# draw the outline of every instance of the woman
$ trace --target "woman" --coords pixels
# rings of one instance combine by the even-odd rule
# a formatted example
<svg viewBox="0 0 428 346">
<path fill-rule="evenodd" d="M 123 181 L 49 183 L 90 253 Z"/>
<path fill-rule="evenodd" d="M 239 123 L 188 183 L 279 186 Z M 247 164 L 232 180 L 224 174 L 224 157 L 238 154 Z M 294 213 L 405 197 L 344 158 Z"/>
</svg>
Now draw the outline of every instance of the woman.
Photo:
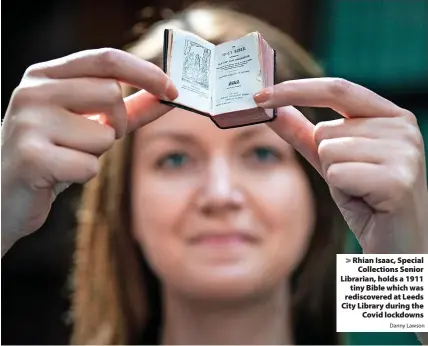
<svg viewBox="0 0 428 346">
<path fill-rule="evenodd" d="M 93 178 L 85 187 L 79 217 L 73 302 L 74 330 L 72 343 L 109 344 L 113 343 L 216 344 L 331 344 L 339 342 L 335 330 L 335 254 L 340 253 L 346 220 L 366 253 L 423 253 L 428 251 L 427 216 L 428 202 L 422 137 L 412 114 L 362 87 L 339 79 L 325 79 L 310 58 L 284 34 L 256 19 L 232 11 L 206 8 L 188 10 L 167 22 L 156 26 L 126 53 L 109 49 L 81 52 L 61 59 L 31 66 L 10 101 L 2 133 L 2 222 L 2 255 L 20 238 L 38 229 L 45 221 L 55 196 L 71 183 L 83 183 Z M 165 26 L 189 30 L 216 44 L 258 29 L 278 53 L 278 78 L 284 82 L 255 95 L 255 101 L 262 107 L 279 107 L 277 120 L 271 123 L 223 131 L 215 127 L 208 118 L 160 104 L 159 98 L 172 100 L 178 96 L 176 88 L 159 68 L 162 50 L 162 33 Z M 141 90 L 123 100 L 119 82 Z M 305 116 L 292 105 L 304 107 Z M 324 109 L 332 108 L 344 117 Z"/>
</svg>

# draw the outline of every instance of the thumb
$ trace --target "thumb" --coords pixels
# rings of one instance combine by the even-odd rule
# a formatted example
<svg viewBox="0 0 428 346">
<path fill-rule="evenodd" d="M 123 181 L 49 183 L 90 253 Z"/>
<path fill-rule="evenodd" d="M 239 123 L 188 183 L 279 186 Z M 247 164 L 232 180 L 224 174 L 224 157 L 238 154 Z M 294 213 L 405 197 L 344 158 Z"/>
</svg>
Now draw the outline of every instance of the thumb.
<svg viewBox="0 0 428 346">
<path fill-rule="evenodd" d="M 291 106 L 277 108 L 277 117 L 274 121 L 267 123 L 269 127 L 296 150 L 318 171 L 321 176 L 323 176 L 316 143 L 313 134 L 315 126 L 298 110 Z"/>
<path fill-rule="evenodd" d="M 127 112 L 127 134 L 157 119 L 172 109 L 170 106 L 165 105 L 161 103 L 159 98 L 149 93 L 144 90 L 142 90 L 129 96 L 124 99 L 125 105 Z"/>
</svg>

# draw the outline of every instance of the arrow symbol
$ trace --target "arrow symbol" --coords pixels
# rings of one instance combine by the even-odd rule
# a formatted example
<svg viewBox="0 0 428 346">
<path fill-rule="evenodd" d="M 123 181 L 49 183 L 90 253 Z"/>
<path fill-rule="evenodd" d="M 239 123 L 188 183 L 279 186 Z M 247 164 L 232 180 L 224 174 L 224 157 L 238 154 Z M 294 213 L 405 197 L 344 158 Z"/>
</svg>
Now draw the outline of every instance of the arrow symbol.
<svg viewBox="0 0 428 346">
<path fill-rule="evenodd" d="M 351 261 L 351 259 L 347 258 L 346 259 L 346 263 L 352 262 Z"/>
</svg>

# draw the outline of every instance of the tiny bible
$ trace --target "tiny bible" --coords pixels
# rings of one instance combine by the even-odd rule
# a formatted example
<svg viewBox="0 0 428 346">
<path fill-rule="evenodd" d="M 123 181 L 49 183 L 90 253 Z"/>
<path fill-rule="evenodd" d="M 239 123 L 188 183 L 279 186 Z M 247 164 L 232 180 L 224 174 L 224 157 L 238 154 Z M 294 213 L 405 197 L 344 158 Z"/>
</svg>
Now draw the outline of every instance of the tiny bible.
<svg viewBox="0 0 428 346">
<path fill-rule="evenodd" d="M 178 98 L 173 101 L 161 100 L 162 103 L 207 116 L 220 128 L 224 129 L 244 126 L 271 121 L 276 117 L 276 109 L 265 109 L 258 107 L 253 98 L 254 94 L 265 88 L 275 84 L 276 70 L 276 53 L 258 32 L 253 32 L 237 39 L 216 45 L 201 38 L 195 34 L 180 30 L 166 29 L 164 35 L 163 70 L 172 80 L 179 92 Z"/>
</svg>

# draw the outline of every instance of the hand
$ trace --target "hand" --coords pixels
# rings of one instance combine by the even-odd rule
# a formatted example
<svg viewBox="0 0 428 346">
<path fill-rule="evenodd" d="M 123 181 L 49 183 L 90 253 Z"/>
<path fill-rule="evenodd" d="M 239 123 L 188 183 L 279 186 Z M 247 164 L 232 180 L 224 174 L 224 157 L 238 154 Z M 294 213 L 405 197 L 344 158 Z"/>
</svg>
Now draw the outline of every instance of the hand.
<svg viewBox="0 0 428 346">
<path fill-rule="evenodd" d="M 428 197 L 423 139 L 414 115 L 362 86 L 341 79 L 319 78 L 283 82 L 254 96 L 260 107 L 269 108 L 283 107 L 278 109 L 278 118 L 269 125 L 275 132 L 304 156 L 318 171 L 324 178 L 329 186 L 333 198 L 351 229 L 357 238 L 365 253 L 428 253 Z M 320 123 L 315 126 L 291 105 L 305 107 L 330 107 L 345 118 Z"/>
<path fill-rule="evenodd" d="M 58 193 L 74 182 L 84 183 L 96 175 L 98 168 L 98 157 L 112 146 L 116 139 L 137 128 L 152 121 L 168 111 L 170 107 L 160 104 L 154 95 L 171 100 L 177 97 L 177 92 L 170 80 L 158 67 L 125 52 L 111 49 L 82 51 L 66 57 L 32 66 L 27 70 L 20 84 L 13 93 L 6 113 L 2 133 L 2 254 L 20 238 L 38 229 L 45 222 L 53 201 Z M 148 91 L 143 90 L 124 100 L 119 81 Z"/>
</svg>

